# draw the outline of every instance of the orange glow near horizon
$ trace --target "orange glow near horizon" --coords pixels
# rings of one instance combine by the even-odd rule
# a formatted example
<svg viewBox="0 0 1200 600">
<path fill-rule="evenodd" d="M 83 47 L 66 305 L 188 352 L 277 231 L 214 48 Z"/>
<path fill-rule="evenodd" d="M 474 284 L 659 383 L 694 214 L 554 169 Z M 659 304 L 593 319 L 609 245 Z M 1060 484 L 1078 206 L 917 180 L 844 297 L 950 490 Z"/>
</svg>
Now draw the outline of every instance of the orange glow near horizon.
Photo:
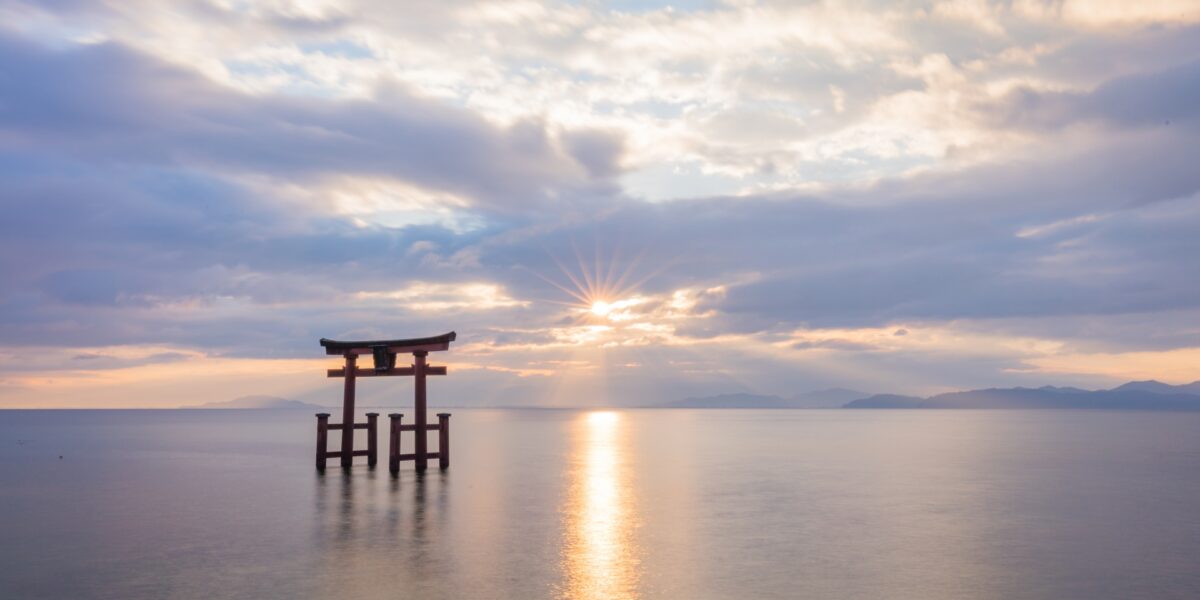
<svg viewBox="0 0 1200 600">
<path fill-rule="evenodd" d="M 636 518 L 624 449 L 625 445 L 621 414 L 609 411 L 587 413 L 577 420 L 572 429 L 574 439 L 568 495 L 565 508 L 566 520 L 562 565 L 565 581 L 561 596 L 580 599 L 617 599 L 637 597 L 639 551 L 634 536 Z"/>
<path fill-rule="evenodd" d="M 1029 371 L 1051 374 L 1086 374 L 1107 377 L 1115 381 L 1156 380 L 1171 384 L 1186 384 L 1200 379 L 1200 346 L 1167 350 L 1123 352 L 1061 353 L 1029 358 L 1024 361 L 1030 366 Z"/>
<path fill-rule="evenodd" d="M 277 395 L 291 398 L 326 383 L 325 369 L 330 366 L 326 358 L 284 359 L 242 358 L 210 356 L 198 351 L 163 347 L 118 347 L 72 349 L 69 354 L 93 354 L 134 361 L 158 353 L 172 352 L 180 356 L 172 362 L 140 364 L 104 369 L 85 368 L 69 369 L 53 368 L 55 353 L 47 353 L 47 367 L 1 378 L 7 389 L 0 388 L 0 408 L 172 408 L 226 400 L 249 395 Z"/>
</svg>

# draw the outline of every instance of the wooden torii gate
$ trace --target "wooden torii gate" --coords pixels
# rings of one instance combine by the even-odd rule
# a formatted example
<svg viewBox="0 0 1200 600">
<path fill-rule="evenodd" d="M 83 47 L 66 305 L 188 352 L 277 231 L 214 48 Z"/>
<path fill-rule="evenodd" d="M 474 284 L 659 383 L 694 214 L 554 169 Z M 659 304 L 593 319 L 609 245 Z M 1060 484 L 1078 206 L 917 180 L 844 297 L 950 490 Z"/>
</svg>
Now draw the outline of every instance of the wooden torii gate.
<svg viewBox="0 0 1200 600">
<path fill-rule="evenodd" d="M 345 367 L 327 370 L 327 377 L 343 377 L 345 381 L 341 424 L 328 424 L 329 413 L 318 413 L 316 465 L 319 471 L 324 469 L 328 458 L 339 458 L 342 467 L 350 467 L 354 456 L 367 456 L 369 465 L 374 466 L 377 460 L 376 421 L 378 413 L 367 413 L 368 424 L 355 424 L 355 384 L 358 377 L 413 376 L 415 383 L 415 424 L 402 425 L 402 414 L 390 413 L 389 471 L 398 473 L 400 461 L 413 460 L 417 471 L 425 471 L 429 458 L 438 458 L 440 469 L 449 467 L 449 413 L 438 413 L 439 424 L 433 425 L 427 424 L 426 401 L 426 375 L 446 375 L 447 367 L 426 365 L 426 355 L 432 351 L 446 351 L 456 338 L 455 331 L 438 336 L 410 339 L 361 341 L 338 341 L 321 338 L 320 343 L 329 355 L 342 355 L 345 360 Z M 416 435 L 413 454 L 400 454 L 401 431 L 414 431 Z M 354 433 L 356 429 L 368 429 L 368 450 L 354 451 Z M 329 452 L 327 448 L 327 434 L 329 430 L 342 430 L 340 451 Z M 427 452 L 427 431 L 439 431 L 439 452 Z M 415 359 L 409 367 L 396 367 L 396 356 L 400 353 L 411 353 Z M 356 367 L 358 355 L 370 354 L 373 358 L 373 369 Z"/>
</svg>

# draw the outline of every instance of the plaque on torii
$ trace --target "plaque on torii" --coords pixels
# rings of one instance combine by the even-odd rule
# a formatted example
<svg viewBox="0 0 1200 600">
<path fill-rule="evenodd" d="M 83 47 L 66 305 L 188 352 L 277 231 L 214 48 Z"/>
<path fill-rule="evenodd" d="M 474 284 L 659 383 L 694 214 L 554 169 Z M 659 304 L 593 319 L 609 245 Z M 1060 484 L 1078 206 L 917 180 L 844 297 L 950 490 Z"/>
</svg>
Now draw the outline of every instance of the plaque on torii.
<svg viewBox="0 0 1200 600">
<path fill-rule="evenodd" d="M 377 460 L 376 423 L 378 413 L 367 413 L 367 424 L 355 424 L 355 382 L 361 377 L 412 376 L 415 382 L 415 424 L 402 425 L 402 414 L 390 413 L 389 470 L 397 473 L 400 461 L 413 460 L 417 471 L 425 471 L 429 458 L 438 458 L 440 468 L 445 469 L 449 463 L 449 413 L 438 413 L 439 424 L 428 425 L 426 409 L 426 376 L 447 374 L 446 366 L 432 366 L 425 363 L 428 352 L 446 351 L 456 338 L 456 332 L 425 338 L 357 341 L 339 341 L 322 338 L 319 342 L 328 355 L 342 355 L 345 361 L 344 367 L 328 370 L 327 377 L 344 377 L 343 422 L 339 424 L 328 424 L 329 413 L 318 413 L 317 468 L 323 470 L 328 458 L 339 458 L 341 466 L 350 467 L 354 456 L 367 456 L 369 465 L 374 466 Z M 413 454 L 400 454 L 400 435 L 402 431 L 416 432 Z M 368 449 L 360 451 L 353 450 L 355 429 L 368 429 Z M 340 451 L 331 452 L 327 450 L 327 434 L 329 430 L 342 430 Z M 427 431 L 439 431 L 439 447 L 437 452 L 428 452 Z M 414 360 L 410 366 L 396 366 L 397 354 L 413 354 Z M 360 355 L 371 355 L 373 362 L 371 368 L 357 367 L 357 360 Z"/>
</svg>

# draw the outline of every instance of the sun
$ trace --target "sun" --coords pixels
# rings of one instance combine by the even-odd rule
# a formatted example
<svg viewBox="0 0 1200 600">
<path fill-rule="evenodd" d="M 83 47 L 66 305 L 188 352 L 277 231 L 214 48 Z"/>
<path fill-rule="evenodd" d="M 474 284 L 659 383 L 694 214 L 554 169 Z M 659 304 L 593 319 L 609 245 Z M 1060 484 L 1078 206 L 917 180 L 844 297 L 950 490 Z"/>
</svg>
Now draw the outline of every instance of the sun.
<svg viewBox="0 0 1200 600">
<path fill-rule="evenodd" d="M 604 317 L 610 314 L 614 308 L 609 302 L 602 300 L 596 300 L 591 304 L 590 309 L 591 314 L 600 317 Z"/>
<path fill-rule="evenodd" d="M 667 266 L 662 264 L 655 270 L 640 277 L 634 276 L 643 254 L 634 255 L 630 260 L 622 260 L 619 251 L 615 250 L 607 257 L 603 256 L 598 245 L 595 254 L 587 261 L 572 241 L 572 246 L 578 263 L 576 268 L 570 268 L 554 254 L 548 254 L 568 282 L 560 283 L 547 275 L 531 269 L 533 274 L 568 296 L 570 300 L 545 300 L 549 302 L 569 307 L 570 323 L 574 326 L 601 327 L 611 328 L 615 323 L 625 322 L 638 319 L 641 313 L 635 307 L 646 303 L 649 299 L 636 292 L 638 287 Z"/>
</svg>

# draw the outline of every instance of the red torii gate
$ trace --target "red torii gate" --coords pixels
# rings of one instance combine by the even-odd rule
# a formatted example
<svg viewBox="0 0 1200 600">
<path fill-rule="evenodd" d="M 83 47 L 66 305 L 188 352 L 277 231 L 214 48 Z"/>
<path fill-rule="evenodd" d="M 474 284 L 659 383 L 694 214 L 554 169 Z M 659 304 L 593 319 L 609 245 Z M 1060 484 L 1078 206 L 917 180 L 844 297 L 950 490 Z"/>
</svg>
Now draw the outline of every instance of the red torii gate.
<svg viewBox="0 0 1200 600">
<path fill-rule="evenodd" d="M 398 473 L 400 461 L 413 460 L 417 471 L 425 471 L 428 458 L 438 458 L 441 470 L 449 466 L 449 413 L 438 413 L 439 424 L 428 425 L 426 410 L 426 375 L 446 375 L 447 367 L 426 365 L 426 355 L 432 351 L 446 351 L 456 338 L 454 331 L 439 336 L 409 339 L 361 341 L 338 341 L 321 338 L 320 343 L 328 355 L 342 355 L 346 361 L 343 368 L 327 370 L 327 377 L 344 377 L 343 423 L 339 424 L 328 424 L 329 413 L 318 413 L 316 466 L 320 470 L 324 469 L 328 458 L 340 458 L 341 467 L 350 467 L 354 456 L 368 456 L 368 466 L 375 466 L 377 459 L 376 422 L 378 413 L 367 413 L 368 424 L 354 424 L 355 394 L 355 382 L 358 377 L 411 376 L 415 378 L 415 425 L 402 425 L 402 414 L 390 413 L 389 471 Z M 401 431 L 412 431 L 416 434 L 413 454 L 400 454 Z M 368 450 L 356 452 L 353 447 L 355 429 L 368 429 Z M 327 434 L 328 430 L 342 430 L 340 451 L 331 452 L 327 450 Z M 427 452 L 427 431 L 439 431 L 439 452 Z M 407 367 L 396 367 L 397 353 L 412 353 L 415 362 Z M 371 354 L 374 362 L 372 369 L 356 367 L 357 356 Z"/>
</svg>

